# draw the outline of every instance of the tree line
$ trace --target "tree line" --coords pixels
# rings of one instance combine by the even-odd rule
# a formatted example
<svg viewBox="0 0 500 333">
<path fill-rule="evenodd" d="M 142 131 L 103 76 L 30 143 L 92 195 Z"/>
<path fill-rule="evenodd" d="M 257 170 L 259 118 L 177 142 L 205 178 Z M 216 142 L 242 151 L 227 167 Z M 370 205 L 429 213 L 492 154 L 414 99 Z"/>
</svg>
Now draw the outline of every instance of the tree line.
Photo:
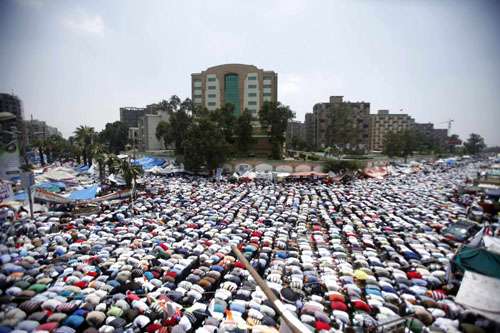
<svg viewBox="0 0 500 333">
<path fill-rule="evenodd" d="M 165 147 L 171 147 L 184 163 L 186 169 L 193 171 L 205 170 L 211 172 L 222 165 L 228 158 L 236 156 L 249 156 L 255 143 L 255 129 L 259 124 L 261 131 L 271 144 L 271 159 L 282 159 L 288 120 L 294 117 L 289 107 L 278 102 L 264 102 L 256 117 L 246 108 L 237 116 L 233 105 L 229 103 L 211 112 L 204 107 L 195 104 L 188 98 L 183 101 L 175 94 L 170 99 L 149 105 L 148 109 L 153 112 L 168 112 L 167 121 L 161 121 L 156 128 L 156 137 L 164 143 Z M 99 132 L 92 127 L 84 125 L 78 126 L 71 137 L 66 140 L 60 136 L 51 136 L 44 139 L 34 140 L 30 147 L 38 152 L 42 166 L 57 160 L 73 159 L 80 164 L 91 166 L 95 161 L 101 174 L 114 173 L 126 167 L 121 165 L 116 155 L 135 143 L 129 141 L 127 124 L 119 121 L 106 124 L 104 129 Z"/>
<path fill-rule="evenodd" d="M 469 137 L 462 147 L 459 147 L 461 141 L 458 135 L 453 134 L 444 145 L 432 144 L 431 138 L 428 138 L 414 130 L 408 129 L 401 131 L 388 133 L 384 139 L 384 144 L 383 153 L 389 157 L 400 157 L 406 159 L 415 152 L 425 153 L 452 154 L 464 154 L 475 155 L 484 151 L 486 147 L 483 137 L 475 133 L 471 133 Z"/>
<path fill-rule="evenodd" d="M 126 185 L 130 187 L 132 183 L 142 172 L 140 168 L 131 164 L 127 159 L 118 159 L 117 154 L 124 151 L 128 142 L 128 128 L 126 124 L 120 121 L 116 121 L 112 123 L 107 123 L 102 131 L 98 132 L 92 127 L 83 125 L 76 128 L 72 136 L 67 139 L 57 135 L 52 135 L 44 139 L 35 139 L 31 144 L 31 149 L 38 152 L 40 164 L 44 166 L 58 160 L 62 161 L 67 160 L 73 160 L 80 164 L 91 167 L 95 161 L 99 173 L 99 177 L 103 180 L 107 174 L 112 174 L 121 173 L 124 178 Z"/>
<path fill-rule="evenodd" d="M 254 135 L 254 130 L 256 123 L 260 124 L 262 132 L 266 134 L 272 148 L 270 157 L 274 159 L 281 159 L 283 154 L 283 148 L 288 120 L 292 118 L 293 114 L 289 107 L 277 102 L 265 102 L 258 113 L 258 117 L 254 118 L 251 112 L 246 109 L 239 115 L 235 114 L 234 106 L 230 102 L 215 110 L 210 111 L 203 107 L 195 104 L 189 99 L 182 101 L 176 95 L 157 104 L 158 108 L 168 113 L 168 120 L 159 122 L 156 131 L 156 137 L 164 143 L 165 147 L 173 147 L 177 156 L 181 156 L 187 169 L 193 171 L 205 170 L 211 172 L 222 165 L 229 157 L 240 156 L 247 156 L 256 142 Z"/>
<path fill-rule="evenodd" d="M 73 136 L 70 136 L 67 140 L 58 135 L 52 135 L 44 139 L 40 138 L 34 140 L 31 144 L 32 150 L 37 151 L 42 166 L 53 161 L 63 159 L 75 159 L 78 163 L 91 166 L 94 157 L 100 153 L 107 153 L 118 154 L 125 149 L 128 142 L 128 129 L 127 125 L 119 121 L 111 123 L 107 123 L 102 131 L 98 132 L 92 127 L 82 125 L 76 128 Z"/>
</svg>

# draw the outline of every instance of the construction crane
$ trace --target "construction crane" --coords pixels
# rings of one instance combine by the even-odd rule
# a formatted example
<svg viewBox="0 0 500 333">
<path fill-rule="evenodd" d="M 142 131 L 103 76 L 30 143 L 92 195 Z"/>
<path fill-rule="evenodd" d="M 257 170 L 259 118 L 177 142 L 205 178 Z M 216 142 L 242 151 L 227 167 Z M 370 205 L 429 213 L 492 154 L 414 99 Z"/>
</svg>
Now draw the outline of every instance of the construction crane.
<svg viewBox="0 0 500 333">
<path fill-rule="evenodd" d="M 451 128 L 452 124 L 454 121 L 453 119 L 449 119 L 449 120 L 438 123 L 435 125 L 447 123 L 448 124 L 447 129 L 447 135 L 449 136 L 451 132 Z"/>
</svg>

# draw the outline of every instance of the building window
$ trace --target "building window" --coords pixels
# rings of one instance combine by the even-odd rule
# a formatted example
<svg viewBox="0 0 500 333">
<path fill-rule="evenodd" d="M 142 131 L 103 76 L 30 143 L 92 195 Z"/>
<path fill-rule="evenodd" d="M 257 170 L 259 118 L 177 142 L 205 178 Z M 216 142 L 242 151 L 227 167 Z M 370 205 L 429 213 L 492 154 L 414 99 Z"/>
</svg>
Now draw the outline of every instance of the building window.
<svg viewBox="0 0 500 333">
<path fill-rule="evenodd" d="M 266 92 L 262 94 L 264 95 L 262 96 L 269 96 L 270 98 L 271 94 L 272 93 Z"/>
<path fill-rule="evenodd" d="M 273 86 L 269 84 L 264 84 L 263 87 L 266 88 L 270 88 Z"/>
<path fill-rule="evenodd" d="M 201 95 L 198 94 L 194 95 L 194 98 L 200 98 L 203 96 Z"/>
<path fill-rule="evenodd" d="M 240 93 L 239 84 L 239 78 L 238 74 L 228 74 L 224 76 L 224 103 L 231 103 L 234 107 L 234 115 L 239 117 L 240 113 L 240 98 L 239 91 Z"/>
<path fill-rule="evenodd" d="M 250 89 L 256 89 L 257 87 L 257 85 L 253 84 L 249 84 L 248 87 Z"/>
<path fill-rule="evenodd" d="M 214 102 L 208 102 L 208 106 L 216 106 L 216 103 Z"/>
<path fill-rule="evenodd" d="M 257 102 L 255 101 L 248 101 L 248 105 L 257 105 Z"/>
<path fill-rule="evenodd" d="M 249 76 L 248 79 L 249 81 L 253 81 L 257 80 L 257 77 L 253 76 Z"/>
<path fill-rule="evenodd" d="M 216 80 L 216 78 L 214 77 L 210 77 L 206 80 L 208 80 L 208 82 L 215 82 Z"/>
<path fill-rule="evenodd" d="M 248 97 L 255 97 L 258 95 L 255 93 L 248 93 Z"/>
<path fill-rule="evenodd" d="M 208 86 L 208 90 L 215 90 L 216 88 L 216 86 Z"/>
<path fill-rule="evenodd" d="M 216 94 L 208 94 L 208 98 L 216 98 Z"/>
</svg>

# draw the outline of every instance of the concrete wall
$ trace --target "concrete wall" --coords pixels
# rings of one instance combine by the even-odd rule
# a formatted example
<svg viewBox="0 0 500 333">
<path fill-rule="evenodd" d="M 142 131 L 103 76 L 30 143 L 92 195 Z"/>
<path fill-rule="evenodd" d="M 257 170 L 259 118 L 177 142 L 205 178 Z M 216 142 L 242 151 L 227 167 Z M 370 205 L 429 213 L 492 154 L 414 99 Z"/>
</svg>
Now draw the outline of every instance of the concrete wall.
<svg viewBox="0 0 500 333">
<path fill-rule="evenodd" d="M 287 160 L 279 161 L 264 160 L 254 159 L 242 159 L 240 160 L 235 160 L 229 161 L 224 165 L 224 169 L 229 172 L 233 172 L 239 170 L 244 170 L 248 169 L 256 171 L 266 171 L 287 172 L 291 173 L 296 172 L 307 172 L 311 171 L 322 172 L 323 162 L 305 161 L 285 161 Z"/>
</svg>

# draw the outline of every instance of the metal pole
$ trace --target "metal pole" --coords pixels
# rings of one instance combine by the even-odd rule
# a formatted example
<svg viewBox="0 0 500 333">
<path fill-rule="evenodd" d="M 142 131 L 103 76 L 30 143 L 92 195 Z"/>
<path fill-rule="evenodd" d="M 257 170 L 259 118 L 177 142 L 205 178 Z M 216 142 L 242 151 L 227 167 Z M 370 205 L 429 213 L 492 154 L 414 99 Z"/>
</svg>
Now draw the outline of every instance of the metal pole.
<svg viewBox="0 0 500 333">
<path fill-rule="evenodd" d="M 33 205 L 32 188 L 30 184 L 28 187 L 28 194 L 29 204 L 30 212 L 30 216 L 33 221 L 34 218 Z"/>
<path fill-rule="evenodd" d="M 275 295 L 272 290 L 268 287 L 266 282 L 260 276 L 250 264 L 235 245 L 231 246 L 232 251 L 237 257 L 239 261 L 243 263 L 245 267 L 256 282 L 257 284 L 262 290 L 264 294 L 270 301 L 274 309 L 280 316 L 285 322 L 288 327 L 294 333 L 309 333 L 310 331 L 297 317 L 293 315 Z"/>
</svg>

